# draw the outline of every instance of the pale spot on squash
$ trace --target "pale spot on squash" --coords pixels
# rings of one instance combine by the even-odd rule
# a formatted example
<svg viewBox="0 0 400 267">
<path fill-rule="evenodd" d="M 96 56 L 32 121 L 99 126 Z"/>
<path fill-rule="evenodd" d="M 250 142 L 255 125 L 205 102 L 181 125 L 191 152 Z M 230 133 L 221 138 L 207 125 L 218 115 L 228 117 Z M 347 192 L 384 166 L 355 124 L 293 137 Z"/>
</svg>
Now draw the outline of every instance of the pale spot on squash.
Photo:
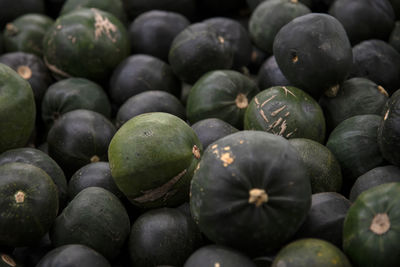
<svg viewBox="0 0 400 267">
<path fill-rule="evenodd" d="M 228 146 L 224 147 L 223 149 L 226 151 L 230 150 L 230 147 Z"/>
<path fill-rule="evenodd" d="M 384 121 L 386 121 L 388 117 L 389 113 L 389 109 L 388 109 L 384 116 Z"/>
<path fill-rule="evenodd" d="M 32 76 L 32 71 L 28 66 L 22 65 L 17 67 L 17 72 L 23 79 L 27 80 L 31 78 Z"/>
<path fill-rule="evenodd" d="M 382 86 L 378 85 L 377 88 L 379 92 L 387 97 L 389 97 L 389 94 L 387 92 Z"/>
<path fill-rule="evenodd" d="M 25 200 L 26 194 L 22 191 L 18 191 L 14 196 L 16 203 L 18 203 L 19 204 L 24 202 Z"/>
<path fill-rule="evenodd" d="M 291 2 L 295 4 L 298 3 L 298 0 L 291 0 Z"/>
<path fill-rule="evenodd" d="M 226 152 L 228 153 L 223 153 L 220 158 L 220 159 L 223 163 L 223 166 L 226 167 L 233 163 L 234 161 L 234 157 L 230 154 L 232 153 Z"/>
<path fill-rule="evenodd" d="M 19 33 L 19 29 L 13 24 L 11 23 L 7 23 L 6 26 L 5 25 L 7 35 L 12 36 L 14 36 L 18 34 Z"/>
<path fill-rule="evenodd" d="M 239 143 L 242 144 L 244 143 L 244 140 L 240 140 Z"/>
<path fill-rule="evenodd" d="M 192 149 L 192 152 L 196 159 L 199 159 L 201 155 L 200 154 L 200 150 L 195 144 Z"/>
<path fill-rule="evenodd" d="M 326 96 L 331 98 L 336 97 L 340 89 L 340 85 L 335 85 L 328 88 L 328 89 L 324 91 L 324 93 Z"/>
<path fill-rule="evenodd" d="M 220 267 L 220 263 L 216 262 L 215 264 L 214 262 L 214 267 Z"/>
<path fill-rule="evenodd" d="M 210 148 L 215 149 L 219 146 L 216 144 L 215 144 Z"/>
<path fill-rule="evenodd" d="M 371 231 L 376 234 L 379 235 L 385 234 L 390 228 L 391 224 L 390 225 L 390 220 L 387 214 L 385 213 L 380 213 L 376 214 L 371 223 L 370 228 Z"/>
<path fill-rule="evenodd" d="M 243 109 L 247 108 L 248 104 L 248 100 L 246 95 L 241 93 L 239 93 L 236 98 L 235 101 L 236 105 L 239 109 Z"/>
<path fill-rule="evenodd" d="M 62 25 L 57 25 L 56 28 L 57 29 L 59 30 L 62 29 Z"/>
<path fill-rule="evenodd" d="M 95 163 L 95 162 L 99 162 L 100 160 L 100 158 L 96 155 L 95 155 L 91 157 L 90 162 Z"/>
<path fill-rule="evenodd" d="M 1 258 L 3 261 L 4 262 L 10 266 L 14 266 L 12 267 L 16 266 L 16 262 L 9 256 L 5 254 L 3 254 L 2 253 Z"/>
<path fill-rule="evenodd" d="M 114 43 L 117 41 L 115 37 L 112 36 L 112 33 L 114 33 L 117 31 L 117 27 L 108 20 L 110 19 L 102 17 L 101 15 L 96 9 L 92 8 L 93 13 L 94 11 L 95 17 L 95 26 L 94 24 L 95 30 L 95 40 L 97 40 L 104 34 Z"/>
<path fill-rule="evenodd" d="M 225 41 L 223 37 L 222 36 L 218 36 L 218 41 L 222 44 L 224 44 Z"/>
</svg>

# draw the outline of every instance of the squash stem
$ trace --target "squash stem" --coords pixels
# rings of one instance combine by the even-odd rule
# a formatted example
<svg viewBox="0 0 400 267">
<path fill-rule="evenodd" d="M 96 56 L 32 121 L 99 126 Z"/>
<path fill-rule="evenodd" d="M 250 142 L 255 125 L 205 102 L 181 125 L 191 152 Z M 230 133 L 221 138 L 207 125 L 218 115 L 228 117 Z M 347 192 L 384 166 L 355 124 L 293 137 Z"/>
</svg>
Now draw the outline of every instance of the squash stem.
<svg viewBox="0 0 400 267">
<path fill-rule="evenodd" d="M 257 207 L 261 206 L 262 204 L 268 202 L 268 196 L 264 189 L 262 189 L 254 188 L 249 191 L 249 198 L 248 202 L 255 205 Z"/>
<path fill-rule="evenodd" d="M 376 234 L 379 235 L 381 235 L 387 232 L 390 228 L 390 220 L 387 214 L 385 213 L 379 213 L 375 215 L 370 226 L 370 230 Z"/>
</svg>

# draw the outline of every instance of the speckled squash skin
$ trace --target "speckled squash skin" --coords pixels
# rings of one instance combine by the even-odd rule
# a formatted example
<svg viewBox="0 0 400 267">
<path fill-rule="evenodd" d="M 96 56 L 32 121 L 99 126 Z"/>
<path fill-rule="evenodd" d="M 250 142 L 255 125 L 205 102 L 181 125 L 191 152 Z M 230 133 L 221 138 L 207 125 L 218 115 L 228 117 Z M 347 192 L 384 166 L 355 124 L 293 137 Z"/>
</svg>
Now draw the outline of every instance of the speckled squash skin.
<svg viewBox="0 0 400 267">
<path fill-rule="evenodd" d="M 0 206 L 2 209 L 0 216 L 0 245 L 15 247 L 27 246 L 36 243 L 49 230 L 57 215 L 59 206 L 57 188 L 52 180 L 45 171 L 31 164 L 16 162 L 11 162 L 0 166 Z"/>
<path fill-rule="evenodd" d="M 59 17 L 47 32 L 43 40 L 44 56 L 44 60 L 49 69 L 59 78 L 66 78 L 76 76 L 89 79 L 99 83 L 107 81 L 113 70 L 130 52 L 130 46 L 127 32 L 123 24 L 112 14 L 93 8 L 89 9 L 80 9 Z"/>
<path fill-rule="evenodd" d="M 40 261 L 37 265 L 37 267 L 71 267 L 86 266 L 107 267 L 111 267 L 111 265 L 104 256 L 87 246 L 78 244 L 72 244 L 70 245 L 66 245 L 55 248 L 47 253 Z"/>
<path fill-rule="evenodd" d="M 36 109 L 34 97 L 32 89 L 29 83 L 21 77 L 13 70 L 9 67 L 3 64 L 0 64 L 0 153 L 12 148 L 22 147 L 27 143 L 35 124 Z"/>
<path fill-rule="evenodd" d="M 346 254 L 353 263 L 353 266 L 365 267 L 382 266 L 393 267 L 397 266 L 400 261 L 400 256 L 397 243 L 400 237 L 399 225 L 400 216 L 399 212 L 400 206 L 400 183 L 387 183 L 371 188 L 360 195 L 350 208 L 345 218 L 343 232 L 343 249 Z"/>
<path fill-rule="evenodd" d="M 262 91 L 253 98 L 245 112 L 244 121 L 244 126 L 246 130 L 258 130 L 265 131 L 288 138 L 305 138 L 313 140 L 322 144 L 325 139 L 325 120 L 322 109 L 319 105 L 310 95 L 296 87 L 288 86 L 275 86 Z"/>
<path fill-rule="evenodd" d="M 282 266 L 291 267 L 304 267 L 315 266 L 338 267 L 351 267 L 352 265 L 346 255 L 338 248 L 329 242 L 319 239 L 307 238 L 309 239 L 300 239 L 289 244 L 280 250 L 273 262 L 272 267 L 278 267 Z"/>
<path fill-rule="evenodd" d="M 297 152 L 285 138 L 265 132 L 259 131 L 241 131 L 222 138 L 211 144 L 205 151 L 194 175 L 191 184 L 191 192 L 190 205 L 192 216 L 202 232 L 214 243 L 231 247 L 254 256 L 259 256 L 277 249 L 292 237 L 304 220 L 310 207 L 311 201 L 311 186 L 306 168 Z"/>
<path fill-rule="evenodd" d="M 130 221 L 126 210 L 123 205 L 117 197 L 106 189 L 98 187 L 88 187 L 77 194 L 71 202 L 67 205 L 56 219 L 50 231 L 50 237 L 52 244 L 56 247 L 69 244 L 80 244 L 88 246 L 99 252 L 105 257 L 109 259 L 115 258 L 120 252 L 125 241 L 129 234 L 130 228 Z"/>
<path fill-rule="evenodd" d="M 209 72 L 204 75 L 194 84 L 189 93 L 186 105 L 186 114 L 189 121 L 192 124 L 204 119 L 211 118 L 217 118 L 226 122 L 239 129 L 243 129 L 243 118 L 247 107 L 252 98 L 259 92 L 257 85 L 248 77 L 236 71 L 230 70 L 218 70 Z"/>
<path fill-rule="evenodd" d="M 179 118 L 171 114 L 159 112 L 154 112 L 139 115 L 126 122 L 116 133 L 110 143 L 108 153 L 111 173 L 118 187 L 132 203 L 141 207 L 149 208 L 165 206 L 176 206 L 188 200 L 189 186 L 195 168 L 200 158 L 202 148 L 201 144 L 192 128 Z"/>
</svg>

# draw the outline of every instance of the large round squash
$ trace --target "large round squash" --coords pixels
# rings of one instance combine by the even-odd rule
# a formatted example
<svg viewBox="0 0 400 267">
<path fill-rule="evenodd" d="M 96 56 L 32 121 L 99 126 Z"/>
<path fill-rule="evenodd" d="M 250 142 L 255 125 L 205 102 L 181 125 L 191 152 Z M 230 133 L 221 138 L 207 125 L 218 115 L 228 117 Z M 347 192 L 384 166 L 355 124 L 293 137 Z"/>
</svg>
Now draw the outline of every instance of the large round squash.
<svg viewBox="0 0 400 267">
<path fill-rule="evenodd" d="M 188 197 L 190 181 L 200 156 L 201 144 L 192 128 L 179 118 L 171 114 L 159 112 L 140 114 L 126 122 L 115 134 L 109 146 L 108 155 L 112 175 L 118 187 L 133 204 L 143 207 L 175 206 L 183 203 Z"/>
<path fill-rule="evenodd" d="M 260 131 L 242 131 L 224 137 L 209 145 L 203 155 L 192 180 L 190 206 L 193 218 L 198 224 L 201 230 L 209 239 L 218 244 L 229 246 L 254 255 L 277 249 L 285 243 L 298 229 L 306 217 L 311 204 L 311 187 L 307 170 L 295 148 L 283 137 Z"/>
</svg>

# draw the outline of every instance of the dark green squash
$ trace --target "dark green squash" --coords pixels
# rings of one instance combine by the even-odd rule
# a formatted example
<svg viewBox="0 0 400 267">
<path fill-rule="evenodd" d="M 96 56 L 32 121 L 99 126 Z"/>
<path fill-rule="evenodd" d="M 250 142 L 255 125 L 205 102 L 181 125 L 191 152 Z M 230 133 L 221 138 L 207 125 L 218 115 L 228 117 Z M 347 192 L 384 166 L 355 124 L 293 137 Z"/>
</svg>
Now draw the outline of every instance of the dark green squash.
<svg viewBox="0 0 400 267">
<path fill-rule="evenodd" d="M 50 84 L 54 81 L 53 80 L 49 71 L 41 58 L 35 55 L 30 53 L 20 52 L 14 52 L 10 53 L 6 53 L 0 56 L 0 62 L 10 67 L 20 75 L 24 79 L 28 81 L 32 88 L 37 108 L 40 108 L 43 97 Z"/>
<path fill-rule="evenodd" d="M 252 262 L 250 258 L 241 252 L 225 246 L 215 245 L 208 245 L 200 248 L 190 255 L 183 266 L 186 267 L 213 267 L 218 266 L 241 267 L 256 267 L 256 265 Z"/>
<path fill-rule="evenodd" d="M 139 15 L 145 12 L 153 10 L 161 10 L 175 12 L 183 15 L 191 20 L 195 17 L 196 9 L 196 0 L 162 0 L 164 1 L 156 0 L 124 0 L 124 5 L 131 21 L 135 19 Z"/>
<path fill-rule="evenodd" d="M 41 14 L 45 13 L 45 7 L 44 0 L 22 0 L 17 2 L 11 1 L 0 1 L 0 26 L 2 29 L 8 23 L 25 14 L 32 13 L 37 13 Z"/>
<path fill-rule="evenodd" d="M 384 115 L 380 122 L 378 130 L 378 142 L 380 150 L 384 158 L 391 163 L 397 166 L 400 166 L 400 108 L 400 90 L 397 90 L 392 96 L 387 103 L 387 105 L 384 111 Z"/>
<path fill-rule="evenodd" d="M 252 13 L 249 22 L 249 33 L 254 44 L 259 48 L 269 54 L 273 54 L 273 43 L 276 35 L 282 27 L 295 18 L 312 12 L 308 7 L 297 0 L 270 0 L 268 1 L 264 1 L 258 5 Z"/>
<path fill-rule="evenodd" d="M 283 74 L 278 65 L 274 56 L 270 56 L 267 60 L 266 59 L 259 69 L 257 75 L 257 83 L 260 90 L 264 90 L 271 87 L 276 86 L 290 86 L 291 84 Z"/>
<path fill-rule="evenodd" d="M 308 94 L 304 91 L 298 88 L 290 86 L 276 86 L 264 90 L 257 94 L 250 102 L 244 116 L 244 128 L 247 130 L 259 130 L 268 132 L 288 138 L 307 138 L 318 142 L 323 143 L 325 139 L 325 120 L 323 112 L 318 103 Z"/>
<path fill-rule="evenodd" d="M 343 250 L 355 266 L 370 267 L 375 266 L 396 267 L 400 261 L 400 255 L 398 251 L 397 241 L 399 240 L 400 236 L 399 226 L 400 218 L 399 212 L 400 208 L 400 183 L 387 183 L 371 188 L 360 195 L 350 208 L 344 221 L 343 236 Z"/>
<path fill-rule="evenodd" d="M 59 78 L 80 77 L 89 79 L 96 82 L 103 83 L 107 82 L 115 67 L 126 57 L 130 54 L 130 47 L 128 34 L 123 24 L 112 14 L 93 8 L 83 8 L 59 17 L 46 33 L 43 40 L 44 56 L 44 60 L 49 69 Z"/>
<path fill-rule="evenodd" d="M 315 141 L 304 138 L 294 138 L 289 140 L 289 143 L 296 148 L 300 155 L 308 170 L 313 194 L 323 192 L 338 192 L 341 190 L 342 182 L 341 166 L 332 152 L 325 146 Z"/>
<path fill-rule="evenodd" d="M 90 162 L 107 161 L 107 153 L 109 144 L 116 131 L 115 126 L 105 117 L 99 113 L 90 110 L 78 109 L 66 113 L 57 120 L 49 131 L 47 138 L 49 154 L 60 166 L 65 172 L 67 179 L 77 170 Z"/>
<path fill-rule="evenodd" d="M 233 62 L 233 50 L 232 46 L 218 31 L 218 30 L 209 24 L 205 23 L 195 23 L 187 27 L 175 37 L 171 45 L 168 57 L 170 65 L 177 76 L 183 81 L 190 84 L 194 83 L 203 75 L 207 72 L 214 70 L 225 69 L 231 69 Z"/>
<path fill-rule="evenodd" d="M 210 118 L 208 119 L 204 119 L 197 122 L 192 125 L 191 126 L 195 132 L 199 139 L 202 144 L 204 150 L 212 143 L 217 140 L 228 135 L 240 131 L 228 123 L 224 121 L 217 118 Z"/>
<path fill-rule="evenodd" d="M 354 45 L 364 40 L 375 39 L 387 40 L 395 23 L 395 14 L 389 0 L 335 0 L 329 8 L 329 14 L 339 20 L 345 29 L 351 43 Z"/>
<path fill-rule="evenodd" d="M 354 46 L 353 47 L 353 62 L 350 77 L 363 77 L 369 79 L 384 88 L 390 96 L 395 91 L 400 88 L 400 53 L 395 50 L 390 44 L 381 40 L 373 39 L 364 41 Z"/>
<path fill-rule="evenodd" d="M 58 199 L 57 188 L 48 174 L 43 170 L 33 165 L 19 162 L 10 162 L 0 166 L 0 205 L 1 209 L 0 218 L 0 245 L 15 247 L 24 246 L 35 243 L 42 238 L 50 228 L 54 221 L 57 215 L 59 206 Z"/>
<path fill-rule="evenodd" d="M 161 265 L 165 265 L 182 266 L 187 258 L 199 247 L 202 245 L 202 241 L 201 234 L 194 222 L 177 209 L 167 208 L 161 208 L 148 211 L 141 215 L 133 224 L 129 239 L 129 255 L 134 266 L 151 267 Z"/>
<path fill-rule="evenodd" d="M 281 28 L 274 39 L 273 52 L 279 67 L 283 73 L 294 86 L 296 86 L 312 95 L 316 98 L 324 92 L 336 86 L 345 80 L 351 69 L 352 55 L 352 49 L 346 33 L 343 27 L 339 21 L 330 15 L 319 13 L 311 13 L 296 18 L 291 21 Z"/>
<path fill-rule="evenodd" d="M 352 265 L 347 257 L 340 249 L 328 242 L 320 239 L 309 238 L 297 240 L 287 245 L 278 253 L 273 262 L 272 267 L 278 267 L 282 266 L 289 267 L 308 267 L 313 266 L 336 267 L 351 267 Z"/>
<path fill-rule="evenodd" d="M 57 191 L 59 200 L 59 206 L 63 208 L 67 201 L 67 182 L 64 174 L 62 170 L 59 166 L 53 159 L 43 152 L 37 149 L 25 147 L 24 148 L 20 148 L 8 150 L 0 154 L 0 165 L 2 165 L 11 162 L 17 162 L 30 164 L 35 166 L 41 169 L 47 173 L 53 181 L 57 187 Z"/>
<path fill-rule="evenodd" d="M 358 177 L 351 189 L 349 197 L 350 201 L 355 202 L 358 196 L 363 192 L 371 188 L 385 183 L 400 182 L 400 168 L 396 166 L 390 165 L 386 165 L 388 166 L 383 166 L 374 168 L 369 171 Z"/>
<path fill-rule="evenodd" d="M 69 244 L 80 244 L 88 246 L 94 249 L 108 259 L 113 259 L 119 254 L 125 241 L 128 237 L 130 229 L 130 223 L 128 215 L 124 207 L 118 198 L 108 190 L 98 187 L 88 187 L 77 194 L 71 202 L 67 205 L 56 219 L 50 231 L 50 238 L 54 246 L 58 247 Z"/>
<path fill-rule="evenodd" d="M 108 267 L 112 267 L 105 257 L 89 247 L 83 245 L 77 244 L 72 244 L 70 245 L 65 245 L 54 249 L 47 253 L 35 267 L 81 267 L 85 266 Z"/>
<path fill-rule="evenodd" d="M 194 175 L 191 184 L 191 193 L 190 204 L 192 216 L 203 233 L 214 243 L 231 247 L 254 256 L 259 256 L 278 248 L 294 235 L 306 217 L 311 203 L 311 186 L 306 167 L 297 152 L 285 138 L 265 132 L 259 131 L 241 131 L 220 139 L 210 145 L 205 151 Z"/>
<path fill-rule="evenodd" d="M 90 187 L 101 187 L 109 191 L 119 198 L 121 202 L 124 197 L 123 193 L 119 190 L 114 181 L 111 175 L 111 171 L 108 162 L 94 162 L 86 165 L 81 168 L 74 173 L 68 183 L 68 196 L 71 201 L 79 192 L 80 192 L 84 189 Z"/>
<path fill-rule="evenodd" d="M 85 109 L 97 112 L 108 118 L 111 118 L 111 106 L 107 95 L 101 86 L 85 78 L 67 78 L 52 84 L 47 90 L 43 98 L 41 105 L 41 117 L 49 129 L 60 116 L 70 111 L 78 109 Z"/>
<path fill-rule="evenodd" d="M 378 127 L 382 118 L 377 115 L 358 115 L 347 119 L 340 123 L 331 133 L 326 144 L 335 156 L 341 167 L 343 179 L 343 195 L 347 196 L 350 189 L 357 177 L 374 168 L 385 163 L 379 148 L 377 137 Z"/>
<path fill-rule="evenodd" d="M 147 54 L 159 58 L 164 61 L 168 61 L 168 53 L 173 40 L 180 32 L 190 25 L 190 21 L 184 16 L 178 13 L 160 10 L 152 10 L 143 13 L 132 21 L 129 27 L 129 35 L 131 42 L 131 50 L 133 54 Z"/>
<path fill-rule="evenodd" d="M 176 96 L 180 94 L 181 84 L 179 80 L 169 65 L 163 61 L 155 57 L 148 55 L 138 54 L 136 55 L 131 55 L 119 64 L 114 71 L 110 80 L 109 93 L 111 101 L 119 107 L 120 106 L 131 97 L 142 92 L 153 90 L 159 90 L 168 92 L 173 94 Z"/>
<path fill-rule="evenodd" d="M 76 10 L 84 8 L 96 8 L 108 12 L 112 14 L 119 19 L 122 23 L 127 24 L 128 22 L 127 15 L 123 5 L 123 0 L 66 0 L 63 5 L 60 11 L 59 16 L 61 16 Z"/>
<path fill-rule="evenodd" d="M 339 86 L 337 92 L 332 92 L 333 94 L 324 95 L 320 98 L 319 103 L 323 109 L 326 120 L 328 131 L 331 132 L 338 124 L 346 119 L 357 115 L 372 114 L 381 115 L 385 104 L 389 96 L 383 87 L 375 83 L 368 79 L 359 77 L 355 77 L 347 80 Z"/>
<path fill-rule="evenodd" d="M 195 168 L 201 156 L 202 146 L 192 128 L 179 118 L 171 114 L 159 112 L 153 112 L 136 116 L 124 124 L 113 137 L 109 146 L 108 155 L 112 176 L 118 187 L 132 203 L 138 206 L 148 208 L 167 206 L 177 206 L 188 200 L 189 186 Z"/>
<path fill-rule="evenodd" d="M 9 149 L 21 147 L 27 143 L 34 128 L 36 113 L 35 101 L 32 89 L 29 83 L 25 80 L 16 72 L 9 67 L 1 63 L 0 64 L 0 153 L 1 153 Z"/>
<path fill-rule="evenodd" d="M 294 239 L 296 240 L 302 238 L 315 238 L 322 239 L 331 243 L 340 248 L 342 244 L 343 227 L 343 223 L 348 210 L 351 205 L 350 201 L 342 195 L 334 192 L 323 192 L 323 193 L 312 194 L 312 202 L 310 210 L 304 222 L 296 234 Z"/>
<path fill-rule="evenodd" d="M 163 91 L 154 90 L 150 90 L 135 95 L 131 97 L 126 101 L 122 105 L 119 109 L 117 113 L 115 123 L 118 128 L 130 119 L 136 116 L 144 113 L 155 112 L 163 112 L 172 114 L 184 120 L 186 119 L 186 112 L 185 108 L 180 101 L 173 95 L 167 92 Z"/>
<path fill-rule="evenodd" d="M 34 54 L 41 58 L 43 54 L 43 46 L 42 44 L 44 36 L 46 32 L 51 26 L 55 22 L 51 18 L 43 14 L 36 14 L 30 13 L 19 17 L 13 21 L 6 24 L 3 33 L 4 40 L 3 40 L 6 53 L 7 52 L 14 52 L 19 51 Z"/>
<path fill-rule="evenodd" d="M 248 32 L 244 26 L 243 26 L 236 20 L 224 17 L 213 17 L 202 21 L 217 30 L 218 35 L 223 37 L 225 41 L 231 44 L 233 52 L 233 63 L 232 68 L 236 70 L 241 71 L 244 67 L 248 65 L 251 59 L 252 47 L 251 41 Z"/>
<path fill-rule="evenodd" d="M 248 77 L 236 71 L 230 70 L 215 70 L 207 73 L 200 78 L 193 86 L 190 91 L 186 105 L 186 114 L 189 121 L 192 124 L 198 121 L 209 118 L 218 118 L 226 122 L 239 129 L 243 129 L 243 118 L 248 104 L 251 100 L 259 91 L 257 84 Z"/>
<path fill-rule="evenodd" d="M 250 9 L 250 10 L 254 11 L 258 5 L 265 1 L 266 0 L 246 0 L 247 4 Z M 307 6 L 307 7 L 311 7 L 312 0 L 299 0 L 299 2 L 300 2 Z M 297 0 L 292 0 L 295 1 Z"/>
</svg>

